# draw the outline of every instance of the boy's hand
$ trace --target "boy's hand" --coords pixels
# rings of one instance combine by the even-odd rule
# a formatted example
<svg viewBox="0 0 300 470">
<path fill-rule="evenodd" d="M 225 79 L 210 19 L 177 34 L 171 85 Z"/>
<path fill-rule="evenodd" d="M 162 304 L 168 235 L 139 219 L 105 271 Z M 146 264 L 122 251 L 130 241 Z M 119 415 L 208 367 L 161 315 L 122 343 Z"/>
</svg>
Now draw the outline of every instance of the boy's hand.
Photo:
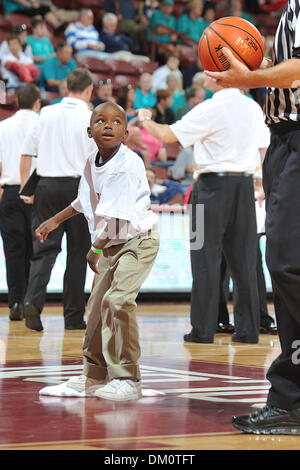
<svg viewBox="0 0 300 470">
<path fill-rule="evenodd" d="M 40 242 L 43 243 L 47 238 L 49 233 L 56 229 L 59 225 L 54 219 L 55 218 L 50 218 L 44 222 L 36 229 L 35 233 Z"/>
<path fill-rule="evenodd" d="M 86 258 L 89 266 L 94 273 L 99 274 L 101 274 L 100 273 L 97 267 L 97 264 L 101 255 L 95 253 L 90 249 L 88 253 Z"/>
</svg>

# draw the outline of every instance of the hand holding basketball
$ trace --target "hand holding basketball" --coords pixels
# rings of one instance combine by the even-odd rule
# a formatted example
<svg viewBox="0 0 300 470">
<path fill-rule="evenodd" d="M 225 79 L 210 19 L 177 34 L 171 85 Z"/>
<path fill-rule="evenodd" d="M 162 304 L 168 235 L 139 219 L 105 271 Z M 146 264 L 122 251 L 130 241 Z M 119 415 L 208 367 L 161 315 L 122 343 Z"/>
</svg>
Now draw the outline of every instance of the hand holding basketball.
<svg viewBox="0 0 300 470">
<path fill-rule="evenodd" d="M 205 70 L 206 75 L 212 79 L 214 79 L 217 84 L 225 88 L 232 87 L 240 88 L 245 86 L 245 80 L 246 76 L 249 72 L 248 68 L 238 60 L 237 60 L 228 48 L 223 48 L 223 53 L 226 58 L 230 64 L 230 68 L 226 71 L 222 72 L 212 72 Z"/>
<path fill-rule="evenodd" d="M 224 17 L 213 22 L 206 28 L 201 37 L 198 46 L 198 53 L 200 61 L 204 69 L 210 71 L 217 71 L 222 72 L 229 69 L 233 60 L 229 61 L 227 54 L 224 54 L 224 48 L 228 48 L 233 56 L 250 70 L 255 70 L 259 67 L 264 57 L 264 48 L 262 36 L 254 25 L 247 21 L 239 17 Z"/>
</svg>

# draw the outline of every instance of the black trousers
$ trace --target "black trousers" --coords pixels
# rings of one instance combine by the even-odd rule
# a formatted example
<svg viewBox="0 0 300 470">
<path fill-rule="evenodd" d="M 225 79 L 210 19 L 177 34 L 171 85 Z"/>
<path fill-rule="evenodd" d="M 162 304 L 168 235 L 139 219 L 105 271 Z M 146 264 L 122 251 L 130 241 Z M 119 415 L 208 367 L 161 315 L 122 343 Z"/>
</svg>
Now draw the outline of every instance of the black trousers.
<svg viewBox="0 0 300 470">
<path fill-rule="evenodd" d="M 62 237 L 66 232 L 67 246 L 67 252 L 66 267 L 63 282 L 63 302 L 65 325 L 72 324 L 82 321 L 85 310 L 85 296 L 84 289 L 87 265 L 86 256 L 91 244 L 87 222 L 82 214 L 77 215 L 64 222 L 55 231 L 51 232 L 44 243 L 40 243 L 34 233 L 36 228 L 44 221 L 67 207 L 77 196 L 79 178 L 69 178 L 41 178 L 35 191 L 35 195 L 32 218 L 33 242 L 33 256 L 31 262 L 29 281 L 25 301 L 33 304 L 42 312 L 45 300 L 46 290 L 56 258 L 61 250 Z"/>
<path fill-rule="evenodd" d="M 220 288 L 220 269 L 223 252 L 236 286 L 235 330 L 238 335 L 252 342 L 258 341 L 259 329 L 259 307 L 256 270 L 257 248 L 256 220 L 253 181 L 251 176 L 221 176 L 211 173 L 199 177 L 193 188 L 190 200 L 192 207 L 192 228 L 195 232 L 197 224 L 195 206 L 199 204 L 204 204 L 204 246 L 200 249 L 191 249 L 191 261 L 193 281 L 191 299 L 191 323 L 198 336 L 207 342 L 213 342 L 214 335 L 218 319 Z"/>
<path fill-rule="evenodd" d="M 300 407 L 300 369 L 299 360 L 300 354 L 298 353 L 300 336 L 300 250 L 299 246 L 300 236 L 300 130 L 293 130 L 287 131 L 278 124 L 271 131 L 271 142 L 266 155 L 263 167 L 263 182 L 266 195 L 266 233 L 267 237 L 266 254 L 266 260 L 272 281 L 276 319 L 282 352 L 269 368 L 267 377 L 271 383 L 271 387 L 268 397 L 268 403 L 284 409 L 294 409 Z"/>
<path fill-rule="evenodd" d="M 17 302 L 22 304 L 24 297 L 28 280 L 30 261 L 32 253 L 31 220 L 31 206 L 25 204 L 19 197 L 19 192 L 20 186 L 15 185 L 11 186 L 5 186 L 0 205 L 0 230 L 3 242 L 6 265 L 6 276 L 8 288 L 8 304 L 10 308 Z"/>
<path fill-rule="evenodd" d="M 260 326 L 267 327 L 274 323 L 273 319 L 268 313 L 266 284 L 263 269 L 262 255 L 259 244 L 259 235 L 256 241 L 258 241 L 257 256 L 257 274 L 258 290 L 259 300 L 260 322 Z M 228 310 L 227 305 L 229 290 L 229 280 L 230 274 L 228 270 L 225 258 L 223 255 L 221 266 L 220 294 L 219 305 L 219 312 L 218 323 L 229 324 L 229 314 Z M 233 299 L 235 302 L 235 289 L 233 286 Z"/>
</svg>

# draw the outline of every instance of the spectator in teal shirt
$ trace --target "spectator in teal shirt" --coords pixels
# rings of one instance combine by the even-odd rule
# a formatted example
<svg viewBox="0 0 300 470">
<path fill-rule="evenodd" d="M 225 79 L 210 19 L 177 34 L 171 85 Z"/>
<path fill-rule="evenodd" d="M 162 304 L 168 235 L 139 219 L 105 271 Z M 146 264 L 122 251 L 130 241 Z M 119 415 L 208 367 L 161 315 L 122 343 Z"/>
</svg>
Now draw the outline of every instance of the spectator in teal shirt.
<svg viewBox="0 0 300 470">
<path fill-rule="evenodd" d="M 134 104 L 134 109 L 147 108 L 152 108 L 156 105 L 157 99 L 155 94 L 151 91 L 152 87 L 152 78 L 151 74 L 147 73 L 142 73 L 139 80 L 139 86 L 140 87 L 136 88 Z"/>
<path fill-rule="evenodd" d="M 187 9 L 187 13 L 183 13 L 179 18 L 177 22 L 177 28 L 178 32 L 185 34 L 188 38 L 197 42 L 198 42 L 203 32 L 207 28 L 207 23 L 201 16 L 203 9 L 203 4 L 202 0 L 193 0 L 188 3 Z"/>
<path fill-rule="evenodd" d="M 45 83 L 45 87 L 47 91 L 59 92 L 59 85 L 60 81 L 66 78 L 72 70 L 76 69 L 77 65 L 75 61 L 72 57 L 72 48 L 65 42 L 58 44 L 56 51 L 56 56 L 46 59 L 42 67 L 42 77 Z"/>
<path fill-rule="evenodd" d="M 45 21 L 42 19 L 34 19 L 31 26 L 33 34 L 27 37 L 26 42 L 30 45 L 32 50 L 33 58 L 35 64 L 41 71 L 43 63 L 46 59 L 55 55 L 55 51 L 53 46 L 51 42 L 47 36 L 47 27 Z"/>
<path fill-rule="evenodd" d="M 160 9 L 154 12 L 149 22 L 147 33 L 147 39 L 150 43 L 152 39 L 152 30 L 154 26 L 158 24 L 162 24 L 175 30 L 176 28 L 176 20 L 172 13 L 174 5 L 174 0 L 163 0 L 161 4 Z M 177 41 L 177 34 L 156 34 L 155 39 L 162 43 L 169 44 L 173 43 Z"/>
</svg>

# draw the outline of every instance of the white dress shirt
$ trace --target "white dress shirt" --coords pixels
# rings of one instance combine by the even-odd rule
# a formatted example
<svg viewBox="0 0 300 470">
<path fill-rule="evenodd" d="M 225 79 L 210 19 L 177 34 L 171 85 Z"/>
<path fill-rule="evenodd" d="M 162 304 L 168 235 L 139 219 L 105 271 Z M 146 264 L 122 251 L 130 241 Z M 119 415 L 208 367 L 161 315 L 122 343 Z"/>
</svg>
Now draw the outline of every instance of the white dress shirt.
<svg viewBox="0 0 300 470">
<path fill-rule="evenodd" d="M 0 185 L 20 185 L 20 159 L 25 139 L 28 132 L 30 132 L 39 119 L 38 113 L 31 110 L 20 109 L 14 115 L 0 122 L 0 163 L 2 167 L 0 178 Z"/>
<path fill-rule="evenodd" d="M 194 179 L 201 173 L 214 172 L 241 172 L 254 173 L 257 163 L 257 153 L 259 148 L 266 148 L 269 144 L 270 136 L 268 128 L 265 124 L 262 109 L 254 100 L 244 95 L 237 89 L 230 88 L 217 91 L 212 98 L 197 105 L 180 120 L 170 126 L 171 130 L 176 136 L 183 147 L 194 145 L 195 170 Z"/>
<path fill-rule="evenodd" d="M 23 147 L 23 155 L 37 156 L 36 166 L 37 168 L 37 174 L 43 177 L 77 177 L 82 175 L 86 160 L 90 152 L 96 148 L 94 140 L 89 138 L 87 134 L 87 128 L 90 124 L 91 111 L 83 100 L 68 97 L 63 99 L 60 103 L 42 108 L 39 120 L 30 134 L 29 133 Z"/>
</svg>

